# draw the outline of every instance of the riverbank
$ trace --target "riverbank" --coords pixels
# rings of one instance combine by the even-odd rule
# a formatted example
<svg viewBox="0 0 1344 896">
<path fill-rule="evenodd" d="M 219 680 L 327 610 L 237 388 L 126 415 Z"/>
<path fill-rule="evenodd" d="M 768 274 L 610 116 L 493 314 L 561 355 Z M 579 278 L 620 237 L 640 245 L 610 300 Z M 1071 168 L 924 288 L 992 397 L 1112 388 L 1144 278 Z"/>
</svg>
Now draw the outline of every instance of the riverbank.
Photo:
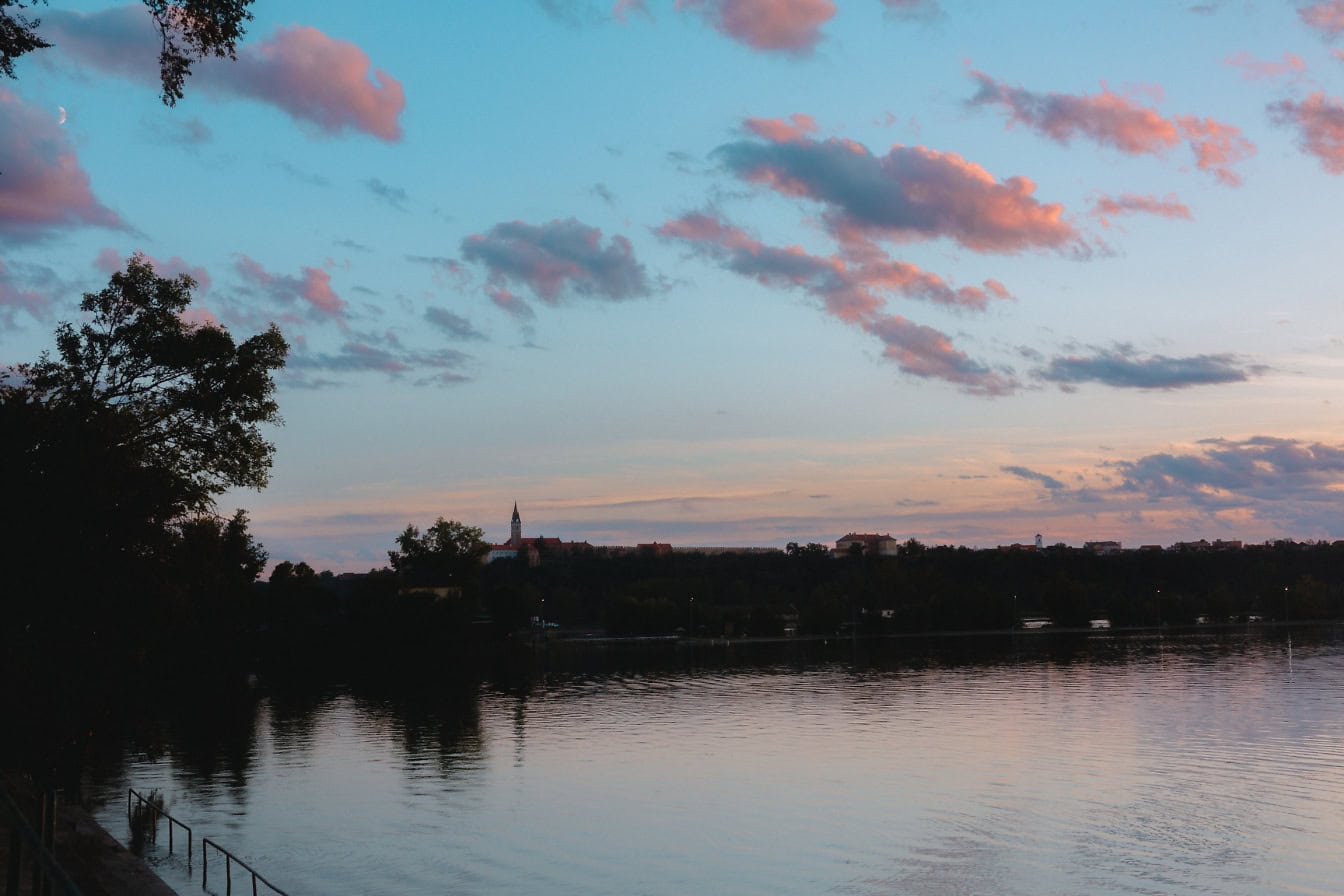
<svg viewBox="0 0 1344 896">
<path fill-rule="evenodd" d="M 84 896 L 177 896 L 176 892 L 160 879 L 141 858 L 132 853 L 103 828 L 80 806 L 63 802 L 58 798 L 55 817 L 55 858 Z M 36 791 L 25 777 L 16 772 L 0 771 L 0 786 L 24 810 L 38 803 Z M 0 812 L 0 869 L 9 870 L 11 823 L 8 813 Z M 20 877 L 19 896 L 31 896 L 31 875 L 29 863 L 25 860 Z"/>
</svg>

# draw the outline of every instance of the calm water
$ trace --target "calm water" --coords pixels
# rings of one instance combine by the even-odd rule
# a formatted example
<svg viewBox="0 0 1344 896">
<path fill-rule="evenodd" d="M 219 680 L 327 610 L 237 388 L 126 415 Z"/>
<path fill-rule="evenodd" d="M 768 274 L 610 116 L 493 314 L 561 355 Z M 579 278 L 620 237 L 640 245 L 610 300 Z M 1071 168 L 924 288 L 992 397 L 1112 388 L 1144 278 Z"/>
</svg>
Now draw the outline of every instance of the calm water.
<svg viewBox="0 0 1344 896">
<path fill-rule="evenodd" d="M 656 671 L 557 672 L 551 669 L 509 685 L 455 681 L 415 695 L 337 687 L 296 697 L 259 685 L 251 699 L 205 715 L 217 722 L 163 728 L 164 754 L 152 763 L 134 752 L 98 785 L 108 802 L 99 817 L 115 835 L 126 836 L 124 786 L 161 790 L 172 814 L 229 848 L 291 894 L 772 894 L 1338 894 L 1344 891 L 1344 636 L 1331 629 L 1295 634 L 1291 662 L 1283 635 L 1058 640 L 1058 636 L 1023 636 L 971 657 L 952 643 L 901 643 L 860 657 L 791 648 L 736 664 L 719 655 L 673 656 Z M 185 894 L 200 890 L 199 846 L 194 868 L 167 856 L 163 835 L 153 856 L 163 876 Z M 211 864 L 211 891 L 223 893 L 222 870 Z"/>
</svg>

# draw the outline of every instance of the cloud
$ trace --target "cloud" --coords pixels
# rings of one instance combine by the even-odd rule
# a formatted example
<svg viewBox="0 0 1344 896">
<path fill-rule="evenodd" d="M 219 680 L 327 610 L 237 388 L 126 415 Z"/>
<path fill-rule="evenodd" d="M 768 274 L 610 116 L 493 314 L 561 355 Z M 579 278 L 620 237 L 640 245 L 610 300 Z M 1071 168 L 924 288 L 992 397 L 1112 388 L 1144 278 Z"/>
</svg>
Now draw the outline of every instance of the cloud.
<svg viewBox="0 0 1344 896">
<path fill-rule="evenodd" d="M 611 11 L 612 17 L 622 22 L 626 22 L 630 13 L 638 13 L 652 19 L 646 0 L 615 0 Z"/>
<path fill-rule="evenodd" d="M 798 287 L 821 299 L 828 313 L 848 322 L 859 322 L 885 304 L 884 294 L 919 299 L 965 310 L 984 310 L 991 300 L 1012 298 L 1005 287 L 996 281 L 987 279 L 982 287 L 953 287 L 941 278 L 912 264 L 865 255 L 862 262 L 838 256 L 815 256 L 796 246 L 774 247 L 762 243 L 744 231 L 706 213 L 691 213 L 663 224 L 655 231 L 662 237 L 684 241 L 698 253 L 712 258 L 725 268 L 767 286 Z"/>
<path fill-rule="evenodd" d="M 1122 478 L 1118 490 L 1139 493 L 1154 501 L 1180 497 L 1199 507 L 1215 508 L 1252 501 L 1261 505 L 1260 513 L 1282 513 L 1274 506 L 1306 501 L 1337 508 L 1344 477 L 1344 446 L 1265 436 L 1256 436 L 1242 440 L 1210 439 L 1197 443 L 1203 447 L 1198 452 L 1181 454 L 1157 453 L 1112 464 Z"/>
<path fill-rule="evenodd" d="M 1287 99 L 1270 104 L 1268 108 L 1271 118 L 1277 123 L 1298 128 L 1301 149 L 1316 156 L 1326 171 L 1332 174 L 1344 174 L 1344 103 L 1321 92 L 1314 92 L 1300 102 Z"/>
<path fill-rule="evenodd" d="M 1034 471 L 1022 466 L 1014 465 L 1000 467 L 1002 471 L 1026 480 L 1036 482 L 1052 492 L 1067 490 L 1067 486 L 1061 481 L 1046 474 Z"/>
<path fill-rule="evenodd" d="M 175 116 L 167 119 L 157 118 L 148 120 L 148 127 L 157 133 L 160 140 L 192 149 L 210 142 L 213 138 L 212 133 L 207 125 L 196 117 L 179 118 Z"/>
<path fill-rule="evenodd" d="M 899 20 L 932 20 L 942 16 L 942 10 L 937 0 L 881 0 L 890 16 Z"/>
<path fill-rule="evenodd" d="M 200 291 L 208 291 L 213 283 L 205 267 L 190 264 L 177 255 L 165 260 L 158 259 L 140 251 L 141 256 L 150 263 L 159 277 L 174 278 L 182 274 L 190 276 L 196 283 Z M 110 276 L 125 269 L 125 263 L 128 258 L 113 248 L 103 248 L 99 252 L 93 264 L 96 269 Z"/>
<path fill-rule="evenodd" d="M 238 48 L 236 61 L 205 59 L 193 66 L 193 82 L 209 92 L 247 97 L 275 106 L 296 120 L 331 136 L 354 130 L 394 143 L 403 136 L 398 119 L 406 103 L 401 83 L 382 70 L 373 69 L 368 56 L 355 44 L 328 36 L 309 25 L 278 28 L 268 39 Z M 103 72 L 145 83 L 158 84 L 157 60 L 160 40 L 151 18 L 141 4 L 132 4 L 88 14 L 55 10 L 43 16 L 41 34 L 67 57 Z"/>
<path fill-rule="evenodd" d="M 1000 181 L 985 169 L 956 155 L 926 148 L 897 145 L 879 158 L 854 141 L 830 139 L 821 142 L 795 135 L 788 140 L 765 143 L 744 140 L 719 147 L 713 154 L 728 171 L 747 181 L 762 184 L 782 194 L 809 199 L 824 205 L 822 218 L 829 232 L 850 251 L 870 251 L 866 244 L 875 239 L 902 241 L 948 238 L 976 252 L 1016 252 L 1031 248 L 1060 248 L 1077 242 L 1078 235 L 1064 219 L 1061 204 L 1042 204 L 1033 197 L 1036 185 L 1022 176 Z"/>
<path fill-rule="evenodd" d="M 462 240 L 461 251 L 465 260 L 482 264 L 487 269 L 488 292 L 497 304 L 516 313 L 527 304 L 508 288 L 513 284 L 521 285 L 547 304 L 557 305 L 565 294 L 618 301 L 648 295 L 652 288 L 644 266 L 636 261 L 630 241 L 622 235 L 613 235 L 604 248 L 600 230 L 571 218 L 535 225 L 520 221 L 502 222 L 483 234 L 473 234 Z"/>
<path fill-rule="evenodd" d="M 1305 24 L 1320 31 L 1325 37 L 1332 39 L 1339 36 L 1344 30 L 1344 0 L 1326 0 L 1298 9 L 1299 16 Z"/>
<path fill-rule="evenodd" d="M 734 40 L 760 51 L 781 51 L 801 55 L 810 53 L 822 37 L 820 28 L 835 15 L 836 5 L 830 0 L 677 0 L 676 9 L 697 13 L 714 29 Z"/>
<path fill-rule="evenodd" d="M 0 238 L 7 242 L 34 242 L 68 229 L 87 226 L 98 226 L 125 230 L 127 226 L 118 215 L 98 200 L 91 190 L 90 181 L 52 111 L 25 104 L 14 94 L 0 86 Z"/>
<path fill-rule="evenodd" d="M 270 163 L 272 167 L 276 168 L 296 180 L 317 187 L 331 187 L 331 182 L 328 178 L 300 169 L 288 161 L 280 160 Z"/>
<path fill-rule="evenodd" d="M 663 238 L 679 241 L 728 270 L 771 287 L 797 288 L 818 299 L 828 314 L 877 336 L 885 345 L 884 356 L 914 376 L 947 380 L 975 394 L 1000 395 L 1013 390 L 1011 380 L 984 367 L 951 347 L 950 340 L 937 330 L 881 313 L 888 295 L 927 300 L 964 309 L 982 310 L 990 300 L 1011 298 L 1003 284 L 988 279 L 982 287 L 953 288 L 940 278 L 908 263 L 867 256 L 861 263 L 838 256 L 813 256 L 799 247 L 773 247 L 708 213 L 691 213 L 662 224 L 656 231 Z"/>
<path fill-rule="evenodd" d="M 1243 79 L 1249 81 L 1263 80 L 1278 81 L 1285 79 L 1295 79 L 1305 74 L 1307 67 L 1305 61 L 1298 55 L 1285 52 L 1281 61 L 1264 61 L 1255 59 L 1248 51 L 1244 50 L 1224 59 L 1224 63 L 1241 69 Z"/>
<path fill-rule="evenodd" d="M 194 328 L 205 327 L 212 327 L 218 329 L 225 329 L 214 313 L 207 308 L 199 306 L 193 306 L 185 309 L 179 314 L 180 319 L 189 326 Z"/>
<path fill-rule="evenodd" d="M 817 125 L 812 116 L 800 113 L 793 113 L 788 120 L 748 117 L 745 122 L 746 128 L 761 137 L 774 142 L 787 142 L 801 139 L 808 134 L 817 132 Z"/>
<path fill-rule="evenodd" d="M 972 106 L 996 105 L 1008 112 L 1009 126 L 1021 124 L 1059 143 L 1066 145 L 1077 135 L 1129 155 L 1164 155 L 1184 139 L 1194 154 L 1197 167 L 1210 172 L 1222 183 L 1232 186 L 1241 184 L 1241 177 L 1230 167 L 1254 154 L 1255 146 L 1238 128 L 1212 119 L 1186 115 L 1168 118 L 1126 97 L 1111 91 L 1104 85 L 1101 93 L 1081 96 L 1056 93 L 1038 93 L 1000 83 L 981 72 L 972 70 L 969 75 L 979 83 L 979 90 L 967 103 Z"/>
<path fill-rule="evenodd" d="M 1011 394 L 1019 385 L 1012 377 L 992 370 L 953 347 L 948 337 L 936 329 L 914 323 L 899 315 L 884 315 L 865 323 L 863 328 L 885 342 L 884 356 L 894 361 L 906 372 L 922 378 L 940 379 L 960 385 L 967 393 L 989 397 Z"/>
<path fill-rule="evenodd" d="M 1152 196 L 1144 196 L 1133 194 L 1123 194 L 1116 197 L 1102 195 L 1096 199 L 1090 214 L 1097 217 L 1103 226 L 1109 226 L 1111 218 L 1123 215 L 1136 214 L 1149 214 L 1167 218 L 1188 220 L 1192 218 L 1190 210 L 1173 193 L 1162 199 Z"/>
<path fill-rule="evenodd" d="M 0 328 L 9 329 L 17 326 L 18 313 L 23 312 L 38 322 L 49 320 L 52 293 L 51 286 L 56 282 L 56 275 L 48 268 L 17 264 L 10 268 L 0 259 Z"/>
<path fill-rule="evenodd" d="M 245 255 L 238 255 L 235 268 L 245 281 L 261 289 L 264 293 L 282 304 L 291 304 L 296 301 L 307 303 L 313 312 L 321 316 L 341 320 L 344 316 L 346 304 L 332 289 L 329 274 L 320 268 L 304 267 L 300 277 L 276 274 L 267 271 L 256 261 Z"/>
<path fill-rule="evenodd" d="M 1119 388 L 1132 388 L 1148 390 L 1174 390 L 1198 386 L 1243 382 L 1266 371 L 1266 367 L 1246 363 L 1235 355 L 1217 354 L 1175 358 L 1159 355 L 1142 358 L 1128 346 L 1122 345 L 1110 350 L 1096 350 L 1092 356 L 1068 356 L 1052 358 L 1048 366 L 1036 372 L 1041 379 L 1060 384 L 1066 391 L 1083 382 L 1096 382 Z"/>
<path fill-rule="evenodd" d="M 505 287 L 487 284 L 485 291 L 496 306 L 521 322 L 525 322 L 535 319 L 535 312 L 527 302 Z"/>
<path fill-rule="evenodd" d="M 486 336 L 475 329 L 469 320 L 446 309 L 432 306 L 426 309 L 424 316 L 429 323 L 454 338 L 466 340 L 483 340 Z"/>
<path fill-rule="evenodd" d="M 471 361 L 469 356 L 450 348 L 427 352 L 406 351 L 397 346 L 390 348 L 375 345 L 368 341 L 348 341 L 336 353 L 295 353 L 286 364 L 301 373 L 312 370 L 345 373 L 378 372 L 397 379 L 417 373 L 422 375 L 414 381 L 416 385 L 449 385 L 469 381 L 470 377 L 460 371 Z"/>
<path fill-rule="evenodd" d="M 365 186 L 378 198 L 399 211 L 406 211 L 406 203 L 410 200 L 406 190 L 386 184 L 374 176 L 364 181 Z"/>
</svg>

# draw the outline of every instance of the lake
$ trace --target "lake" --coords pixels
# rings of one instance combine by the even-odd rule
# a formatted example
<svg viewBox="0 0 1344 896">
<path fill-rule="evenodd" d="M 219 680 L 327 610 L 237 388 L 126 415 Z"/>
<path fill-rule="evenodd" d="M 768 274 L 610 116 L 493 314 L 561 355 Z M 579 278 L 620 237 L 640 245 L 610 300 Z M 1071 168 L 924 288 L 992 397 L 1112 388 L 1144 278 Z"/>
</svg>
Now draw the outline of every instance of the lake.
<svg viewBox="0 0 1344 896">
<path fill-rule="evenodd" d="M 1324 894 L 1344 891 L 1344 629 L 1332 626 L 1289 632 L 1257 629 L 1158 636 L 1030 634 L 1004 637 L 629 651 L 551 649 L 503 670 L 410 683 L 285 685 L 259 680 L 246 694 L 179 705 L 152 735 L 153 761 L 130 743 L 94 776 L 101 823 L 126 842 L 126 787 L 158 792 L 198 839 L 192 863 L 168 854 L 164 828 L 148 854 L 164 879 L 184 893 L 200 891 L 200 836 L 223 844 L 292 896 L 307 894 L 549 894 L 595 896 L 714 894 L 1222 894 Z M 210 891 L 223 893 L 222 861 L 210 863 Z"/>
</svg>

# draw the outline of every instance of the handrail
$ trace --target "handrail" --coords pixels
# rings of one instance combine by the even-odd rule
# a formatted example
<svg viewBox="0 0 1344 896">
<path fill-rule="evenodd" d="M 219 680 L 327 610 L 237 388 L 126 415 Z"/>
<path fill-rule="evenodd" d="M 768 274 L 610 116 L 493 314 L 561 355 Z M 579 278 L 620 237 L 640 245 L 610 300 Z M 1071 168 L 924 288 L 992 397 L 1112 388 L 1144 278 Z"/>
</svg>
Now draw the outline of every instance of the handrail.
<svg viewBox="0 0 1344 896">
<path fill-rule="evenodd" d="M 6 809 L 11 817 L 11 851 L 8 860 L 16 870 L 21 858 L 12 846 L 24 841 L 31 851 L 34 863 L 41 868 L 47 880 L 59 886 L 63 896 L 81 896 L 81 892 L 48 849 L 43 845 L 41 837 L 33 830 L 22 812 L 5 789 L 0 786 L 0 797 L 4 798 L 0 806 Z M 17 886 L 17 877 L 11 870 L 10 885 Z"/>
<path fill-rule="evenodd" d="M 252 894 L 256 896 L 258 879 L 279 896 L 289 896 L 267 880 L 248 864 L 209 838 L 202 837 L 202 889 L 206 887 L 208 875 L 208 855 L 206 847 L 211 846 L 226 856 L 226 896 L 231 896 L 231 862 L 236 862 L 249 872 L 252 878 Z"/>
<path fill-rule="evenodd" d="M 128 788 L 127 807 L 128 819 L 132 814 L 132 797 L 136 798 L 142 806 L 147 806 L 157 814 L 168 819 L 169 855 L 174 851 L 173 826 L 175 824 L 181 827 L 187 832 L 188 840 L 187 854 L 189 865 L 193 849 L 193 837 L 192 828 L 178 820 L 147 798 L 132 788 Z"/>
</svg>

